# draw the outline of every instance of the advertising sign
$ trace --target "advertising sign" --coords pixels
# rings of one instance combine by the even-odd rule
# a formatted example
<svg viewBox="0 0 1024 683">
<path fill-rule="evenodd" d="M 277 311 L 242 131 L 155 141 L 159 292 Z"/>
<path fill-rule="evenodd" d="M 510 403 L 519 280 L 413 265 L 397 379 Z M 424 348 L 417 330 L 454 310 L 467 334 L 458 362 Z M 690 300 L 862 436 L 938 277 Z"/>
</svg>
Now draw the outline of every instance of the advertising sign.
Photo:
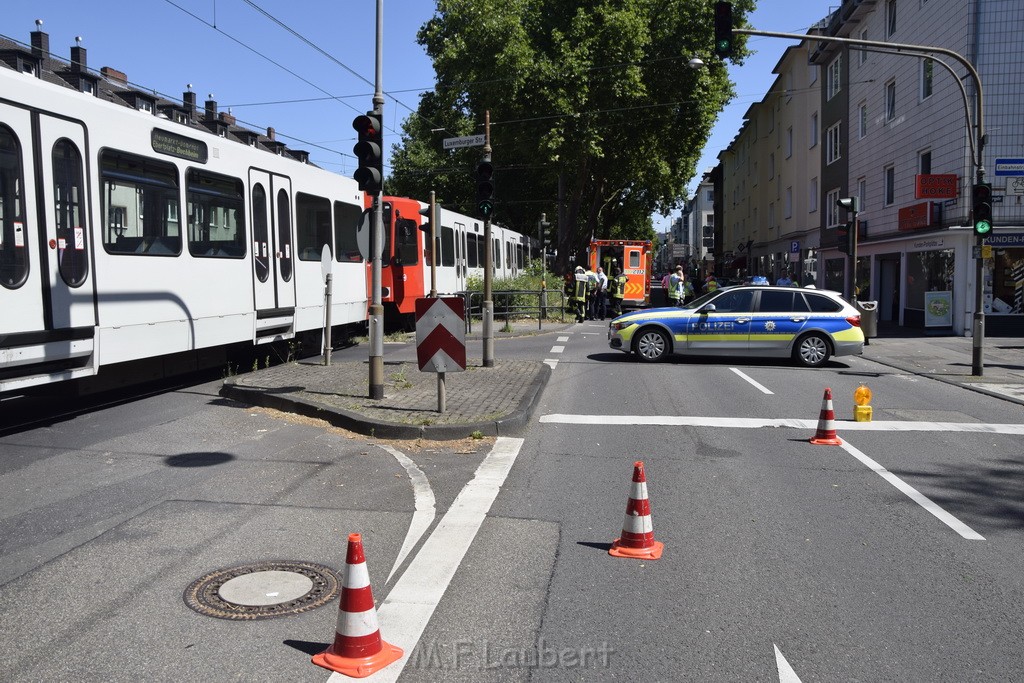
<svg viewBox="0 0 1024 683">
<path fill-rule="evenodd" d="M 917 174 L 915 178 L 915 199 L 949 199 L 957 197 L 959 177 L 955 174 Z"/>
<path fill-rule="evenodd" d="M 934 291 L 930 292 L 925 292 L 925 327 L 952 327 L 952 292 L 948 291 Z"/>
</svg>

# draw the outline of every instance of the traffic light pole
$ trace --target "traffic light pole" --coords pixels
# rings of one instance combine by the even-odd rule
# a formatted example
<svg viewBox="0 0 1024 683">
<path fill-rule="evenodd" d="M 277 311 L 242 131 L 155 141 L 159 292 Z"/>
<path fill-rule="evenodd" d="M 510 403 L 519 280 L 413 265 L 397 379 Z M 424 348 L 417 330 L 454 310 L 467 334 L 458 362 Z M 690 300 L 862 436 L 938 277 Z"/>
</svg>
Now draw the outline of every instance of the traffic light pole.
<svg viewBox="0 0 1024 683">
<path fill-rule="evenodd" d="M 381 291 L 382 279 L 383 213 L 382 189 L 374 197 L 371 238 L 372 278 L 371 285 L 371 303 L 369 311 L 369 340 L 370 344 L 369 367 L 369 399 L 384 399 L 383 328 L 383 311 Z M 383 123 L 382 62 L 383 20 L 383 0 L 377 0 L 376 13 L 375 92 L 373 98 L 373 110 L 379 122 Z"/>
<path fill-rule="evenodd" d="M 483 338 L 482 361 L 483 367 L 494 367 L 493 314 L 492 280 L 493 276 L 493 260 L 491 232 L 491 212 L 487 212 L 484 222 L 485 255 L 483 317 Z M 485 113 L 485 139 L 484 152 L 485 158 L 490 159 L 492 150 L 490 142 L 490 118 L 488 109 Z"/>
<path fill-rule="evenodd" d="M 983 90 L 980 76 L 972 63 L 955 51 L 939 47 L 876 41 L 809 34 L 780 33 L 748 29 L 732 29 L 733 34 L 750 35 L 822 42 L 871 47 L 890 53 L 918 56 L 936 54 L 947 55 L 964 66 L 977 87 L 975 128 L 976 144 L 972 147 L 975 153 L 976 183 L 984 183 L 983 149 L 985 142 L 983 110 Z M 972 375 L 983 376 L 984 313 L 983 308 L 983 283 L 984 269 L 980 253 L 976 259 L 975 280 L 975 299 L 972 332 L 973 349 L 972 358 Z M 969 105 L 965 98 L 966 121 L 969 137 L 971 121 Z M 976 236 L 976 249 L 980 251 L 984 238 L 981 234 Z M 941 64 L 946 65 L 940 60 L 936 60 Z"/>
</svg>

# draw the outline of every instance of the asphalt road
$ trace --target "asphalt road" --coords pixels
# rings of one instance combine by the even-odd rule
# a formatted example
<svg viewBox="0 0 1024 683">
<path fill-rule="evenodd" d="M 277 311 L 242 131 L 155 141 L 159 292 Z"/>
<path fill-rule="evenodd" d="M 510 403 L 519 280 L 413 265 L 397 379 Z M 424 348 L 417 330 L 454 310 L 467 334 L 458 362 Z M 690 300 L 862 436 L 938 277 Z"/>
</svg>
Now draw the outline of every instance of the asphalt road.
<svg viewBox="0 0 1024 683">
<path fill-rule="evenodd" d="M 166 680 L 327 681 L 331 675 L 308 660 L 333 640 L 338 601 L 295 615 L 259 621 L 230 621 L 197 614 L 181 598 L 189 584 L 207 572 L 248 562 L 285 559 L 316 562 L 341 571 L 347 533 L 362 532 L 383 638 L 407 647 L 406 658 L 370 680 L 435 681 L 528 680 L 818 680 L 1015 680 L 1024 677 L 1021 561 L 1024 505 L 1021 501 L 1020 406 L 857 358 L 837 360 L 816 371 L 740 359 L 641 365 L 607 348 L 604 325 L 594 321 L 555 335 L 496 341 L 496 355 L 548 360 L 554 372 L 523 438 L 445 443 L 383 442 L 223 400 L 214 381 L 54 420 L 0 437 L 0 629 L 0 667 L 7 680 Z M 645 463 L 655 536 L 666 548 L 657 562 L 612 558 L 606 550 L 621 531 L 635 460 Z M 828 386 L 846 446 L 811 446 Z M 853 391 L 863 382 L 873 390 L 874 421 L 850 428 Z M 384 355 L 399 358 L 409 348 L 387 345 Z"/>
</svg>

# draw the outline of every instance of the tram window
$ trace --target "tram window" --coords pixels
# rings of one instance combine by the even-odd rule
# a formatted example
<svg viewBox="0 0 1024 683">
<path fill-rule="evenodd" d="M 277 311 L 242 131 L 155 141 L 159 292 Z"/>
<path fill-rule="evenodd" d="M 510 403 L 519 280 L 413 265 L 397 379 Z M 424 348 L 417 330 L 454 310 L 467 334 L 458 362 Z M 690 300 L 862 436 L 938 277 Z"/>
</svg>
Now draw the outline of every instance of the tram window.
<svg viewBox="0 0 1024 683">
<path fill-rule="evenodd" d="M 515 246 L 516 254 L 516 263 L 519 268 L 524 268 L 524 249 L 522 244 L 518 244 Z"/>
<path fill-rule="evenodd" d="M 62 279 L 71 287 L 80 286 L 86 279 L 88 272 L 88 263 L 86 214 L 84 204 L 84 186 L 82 157 L 74 143 L 67 139 L 60 139 L 54 145 L 52 154 L 53 174 L 54 210 L 59 270 Z"/>
<path fill-rule="evenodd" d="M 493 258 L 493 262 L 492 269 L 501 269 L 502 254 L 500 246 L 500 241 L 497 239 L 493 239 L 492 254 Z"/>
<path fill-rule="evenodd" d="M 261 183 L 256 183 L 252 189 L 253 257 L 254 270 L 257 278 L 261 283 L 268 280 L 270 271 L 269 258 L 268 204 L 266 191 Z"/>
<path fill-rule="evenodd" d="M 173 164 L 115 151 L 107 150 L 100 155 L 100 167 L 102 215 L 108 216 L 107 223 L 103 230 L 103 246 L 109 254 L 121 254 L 176 256 L 181 253 L 180 201 L 177 169 Z M 122 214 L 114 210 L 118 207 L 126 209 Z"/>
<path fill-rule="evenodd" d="M 304 193 L 296 193 L 296 230 L 298 259 L 305 261 L 320 261 L 323 245 L 330 245 L 331 235 L 331 205 L 328 199 Z"/>
<path fill-rule="evenodd" d="M 9 289 L 15 289 L 24 284 L 28 275 L 28 263 L 27 256 L 28 244 L 25 233 L 23 209 L 24 209 L 21 149 L 18 141 L 11 130 L 0 124 L 0 284 Z"/>
<path fill-rule="evenodd" d="M 336 250 L 336 260 L 340 262 L 362 262 L 357 240 L 357 231 L 363 213 L 359 206 L 336 201 L 334 205 L 334 227 Z"/>
<path fill-rule="evenodd" d="M 440 240 L 441 250 L 441 254 L 440 258 L 442 266 L 451 267 L 455 265 L 454 248 L 454 229 L 442 226 Z"/>
<path fill-rule="evenodd" d="M 414 220 L 398 217 L 395 223 L 395 233 L 394 237 L 395 249 L 395 264 L 400 265 L 415 265 L 419 262 L 418 235 L 418 229 Z"/>
<path fill-rule="evenodd" d="M 467 255 L 467 266 L 470 268 L 475 268 L 479 266 L 478 252 L 479 242 L 480 241 L 478 236 L 474 234 L 467 234 L 467 247 L 466 251 Z"/>
<path fill-rule="evenodd" d="M 293 269 L 291 235 L 291 212 L 289 192 L 283 188 L 278 191 L 276 204 L 277 212 L 278 246 L 278 266 L 282 279 L 286 282 L 290 281 Z"/>
<path fill-rule="evenodd" d="M 244 258 L 246 251 L 246 244 L 243 190 L 243 182 L 239 179 L 193 169 L 188 172 L 186 194 L 188 213 L 188 247 L 191 255 L 197 257 L 232 258 Z"/>
</svg>

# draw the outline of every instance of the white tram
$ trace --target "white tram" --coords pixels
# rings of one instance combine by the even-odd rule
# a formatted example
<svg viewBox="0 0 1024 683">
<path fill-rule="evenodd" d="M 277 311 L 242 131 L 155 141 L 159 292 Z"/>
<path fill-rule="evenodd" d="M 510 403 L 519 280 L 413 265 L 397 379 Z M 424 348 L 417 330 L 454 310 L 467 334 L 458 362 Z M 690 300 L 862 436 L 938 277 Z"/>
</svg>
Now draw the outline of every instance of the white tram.
<svg viewBox="0 0 1024 683">
<path fill-rule="evenodd" d="M 355 232 L 365 199 L 354 181 L 305 163 L 305 153 L 289 153 L 254 134 L 250 142 L 227 134 L 228 124 L 207 109 L 204 128 L 180 104 L 176 111 L 132 106 L 54 82 L 30 71 L 0 67 L 0 392 L 94 375 L 103 367 L 138 359 L 175 354 L 184 365 L 209 352 L 239 341 L 256 344 L 289 339 L 324 326 L 324 290 L 321 257 L 323 244 L 331 245 L 337 260 L 333 265 L 332 324 L 365 323 L 367 312 L 366 266 L 356 251 Z"/>
</svg>

